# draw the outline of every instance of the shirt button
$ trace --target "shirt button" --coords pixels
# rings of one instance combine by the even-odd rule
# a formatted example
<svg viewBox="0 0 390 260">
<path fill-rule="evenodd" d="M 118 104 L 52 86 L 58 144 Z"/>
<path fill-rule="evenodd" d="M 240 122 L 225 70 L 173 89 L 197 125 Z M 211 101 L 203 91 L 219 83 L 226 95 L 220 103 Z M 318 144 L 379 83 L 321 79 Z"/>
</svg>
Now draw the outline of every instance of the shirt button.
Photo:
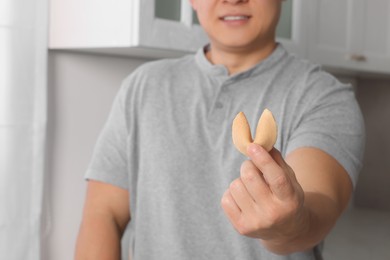
<svg viewBox="0 0 390 260">
<path fill-rule="evenodd" d="M 222 109 L 223 108 L 223 104 L 220 102 L 216 102 L 215 108 L 216 107 L 218 109 Z"/>
</svg>

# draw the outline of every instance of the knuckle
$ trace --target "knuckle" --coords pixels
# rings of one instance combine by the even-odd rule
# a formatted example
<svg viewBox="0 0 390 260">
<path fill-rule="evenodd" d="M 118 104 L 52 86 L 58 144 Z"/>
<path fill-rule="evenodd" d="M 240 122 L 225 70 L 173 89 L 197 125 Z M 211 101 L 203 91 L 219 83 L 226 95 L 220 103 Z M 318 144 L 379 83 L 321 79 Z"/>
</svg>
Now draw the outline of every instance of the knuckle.
<svg viewBox="0 0 390 260">
<path fill-rule="evenodd" d="M 221 200 L 221 206 L 224 208 L 229 208 L 231 207 L 233 203 L 230 197 L 226 195 L 222 197 Z"/>
<path fill-rule="evenodd" d="M 245 161 L 241 164 L 240 171 L 241 173 L 249 170 L 253 167 L 253 163 L 251 161 L 247 160 Z"/>
<path fill-rule="evenodd" d="M 241 171 L 241 179 L 245 182 L 251 182 L 255 181 L 257 172 L 256 172 L 252 170 L 244 170 L 246 171 Z"/>
<path fill-rule="evenodd" d="M 261 222 L 259 218 L 257 218 L 252 221 L 253 229 L 259 231 L 257 230 L 262 230 L 264 228 L 264 224 L 262 220 Z"/>
<path fill-rule="evenodd" d="M 242 185 L 243 185 L 241 180 L 238 178 L 233 181 L 231 183 L 229 187 L 229 190 L 238 191 L 242 189 Z"/>
<path fill-rule="evenodd" d="M 258 177 L 259 173 L 259 171 L 253 163 L 252 161 L 245 161 L 241 166 L 240 172 L 240 176 L 244 183 L 247 183 L 255 181 Z"/>
<path fill-rule="evenodd" d="M 279 190 L 283 190 L 288 187 L 289 187 L 289 183 L 290 184 L 288 179 L 287 176 L 283 175 L 279 175 L 279 176 L 275 178 L 272 182 L 272 186 Z"/>
<path fill-rule="evenodd" d="M 225 196 L 224 195 L 221 199 L 221 202 L 220 202 L 222 206 L 223 207 L 228 206 L 230 203 L 229 198 L 228 198 Z"/>
<path fill-rule="evenodd" d="M 265 228 L 263 218 L 256 214 L 253 214 L 249 215 L 244 215 L 236 222 L 235 227 L 239 234 L 250 237 L 254 237 L 256 233 L 257 234 L 261 233 L 264 228 Z"/>
<path fill-rule="evenodd" d="M 302 207 L 303 205 L 303 200 L 299 199 L 297 195 L 297 197 L 291 201 L 290 206 L 290 213 L 295 215 L 296 214 L 297 214 Z"/>
<path fill-rule="evenodd" d="M 241 219 L 236 223 L 236 227 L 235 227 L 237 231 L 240 235 L 244 235 L 245 236 L 249 234 L 250 234 L 250 229 L 248 225 L 248 222 L 243 219 Z"/>
</svg>

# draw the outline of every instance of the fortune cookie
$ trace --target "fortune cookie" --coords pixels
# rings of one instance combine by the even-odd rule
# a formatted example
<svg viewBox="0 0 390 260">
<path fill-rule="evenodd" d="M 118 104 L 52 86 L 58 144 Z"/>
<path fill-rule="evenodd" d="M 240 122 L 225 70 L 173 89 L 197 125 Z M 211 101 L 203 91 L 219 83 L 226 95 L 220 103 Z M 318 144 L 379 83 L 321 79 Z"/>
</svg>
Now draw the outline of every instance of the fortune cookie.
<svg viewBox="0 0 390 260">
<path fill-rule="evenodd" d="M 262 114 L 258 122 L 257 126 L 254 140 L 252 139 L 250 127 L 245 115 L 243 112 L 238 113 L 233 121 L 232 128 L 232 134 L 233 142 L 236 148 L 243 154 L 247 157 L 247 146 L 252 142 L 260 145 L 269 152 L 272 149 L 276 141 L 277 137 L 277 126 L 274 118 L 270 110 L 265 109 Z"/>
</svg>

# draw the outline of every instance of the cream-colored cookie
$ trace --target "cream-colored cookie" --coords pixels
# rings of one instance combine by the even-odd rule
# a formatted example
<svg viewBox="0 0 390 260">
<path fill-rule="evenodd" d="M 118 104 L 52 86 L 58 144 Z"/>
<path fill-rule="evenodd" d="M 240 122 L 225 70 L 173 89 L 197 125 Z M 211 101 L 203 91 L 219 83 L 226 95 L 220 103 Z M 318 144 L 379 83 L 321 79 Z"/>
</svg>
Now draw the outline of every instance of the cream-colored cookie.
<svg viewBox="0 0 390 260">
<path fill-rule="evenodd" d="M 259 120 L 257 125 L 255 139 L 254 138 L 254 143 L 259 144 L 263 147 L 268 151 L 270 151 L 273 147 L 276 142 L 277 136 L 277 125 L 273 116 L 273 115 L 270 110 L 266 109 L 265 109 L 262 114 Z"/>
<path fill-rule="evenodd" d="M 270 110 L 265 109 L 262 114 L 259 120 L 257 125 L 256 132 L 254 140 L 252 140 L 251 132 L 249 124 L 243 112 L 241 112 L 237 115 L 233 121 L 232 130 L 232 134 L 233 142 L 236 148 L 242 153 L 247 156 L 247 146 L 253 142 L 260 145 L 268 151 L 270 151 L 274 145 L 276 141 L 277 137 L 277 126 L 274 118 Z"/>
<path fill-rule="evenodd" d="M 247 155 L 246 153 L 247 147 L 252 141 L 250 126 L 249 125 L 245 115 L 243 112 L 239 112 L 233 121 L 232 128 L 232 134 L 233 142 L 235 146 L 239 151 L 245 155 Z"/>
</svg>

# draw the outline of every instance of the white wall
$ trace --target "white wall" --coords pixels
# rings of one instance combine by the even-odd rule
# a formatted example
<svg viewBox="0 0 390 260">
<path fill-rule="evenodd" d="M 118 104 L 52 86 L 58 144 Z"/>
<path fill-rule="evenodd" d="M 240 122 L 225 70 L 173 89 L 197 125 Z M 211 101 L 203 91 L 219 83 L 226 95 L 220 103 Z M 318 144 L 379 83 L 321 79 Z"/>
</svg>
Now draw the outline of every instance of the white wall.
<svg viewBox="0 0 390 260">
<path fill-rule="evenodd" d="M 45 248 L 45 260 L 67 260 L 72 259 L 76 237 L 81 218 L 81 212 L 84 199 L 86 184 L 83 179 L 96 139 L 109 111 L 113 99 L 123 78 L 146 60 L 141 60 L 116 57 L 54 51 L 50 51 L 49 56 L 49 111 L 47 185 L 48 189 L 46 195 L 49 199 L 49 208 L 51 227 Z M 359 183 L 355 201 L 357 205 L 374 208 L 390 210 L 389 200 L 390 196 L 390 176 L 389 172 L 390 136 L 390 80 L 347 78 L 342 79 L 357 83 L 358 100 L 362 107 L 368 126 L 368 153 L 366 153 L 366 164 Z"/>
<path fill-rule="evenodd" d="M 75 241 L 81 218 L 86 185 L 83 177 L 91 156 L 94 144 L 109 112 L 114 97 L 124 77 L 132 71 L 146 60 L 128 59 L 116 57 L 50 51 L 49 56 L 49 67 L 48 142 L 47 189 L 46 194 L 49 204 L 47 210 L 49 214 L 50 228 L 44 247 L 44 260 L 66 260 L 73 259 Z"/>
<path fill-rule="evenodd" d="M 46 229 L 45 223 L 41 221 L 45 159 L 46 119 L 46 90 L 47 68 L 47 0 L 33 0 L 29 1 L 17 0 L 0 0 L 0 7 L 0 259 L 13 260 L 35 260 L 41 258 L 41 231 Z"/>
</svg>

